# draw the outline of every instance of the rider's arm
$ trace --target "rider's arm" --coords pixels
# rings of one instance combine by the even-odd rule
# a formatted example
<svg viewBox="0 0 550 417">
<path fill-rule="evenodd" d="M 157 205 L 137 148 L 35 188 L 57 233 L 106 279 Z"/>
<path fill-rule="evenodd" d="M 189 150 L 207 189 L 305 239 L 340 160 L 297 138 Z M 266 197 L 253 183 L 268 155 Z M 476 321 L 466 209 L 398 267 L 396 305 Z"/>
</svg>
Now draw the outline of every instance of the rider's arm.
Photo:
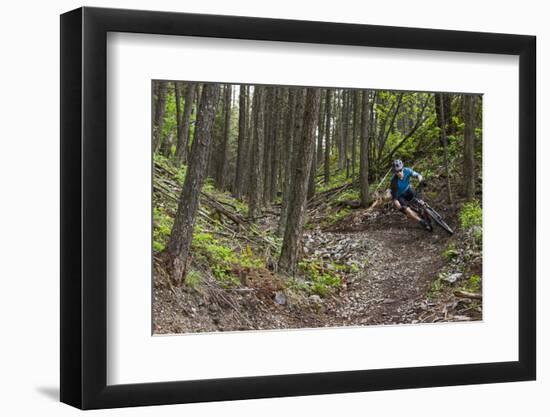
<svg viewBox="0 0 550 417">
<path fill-rule="evenodd" d="M 422 182 L 423 178 L 421 174 L 417 172 L 412 169 L 411 170 L 411 176 L 415 178 L 420 182 Z"/>
</svg>

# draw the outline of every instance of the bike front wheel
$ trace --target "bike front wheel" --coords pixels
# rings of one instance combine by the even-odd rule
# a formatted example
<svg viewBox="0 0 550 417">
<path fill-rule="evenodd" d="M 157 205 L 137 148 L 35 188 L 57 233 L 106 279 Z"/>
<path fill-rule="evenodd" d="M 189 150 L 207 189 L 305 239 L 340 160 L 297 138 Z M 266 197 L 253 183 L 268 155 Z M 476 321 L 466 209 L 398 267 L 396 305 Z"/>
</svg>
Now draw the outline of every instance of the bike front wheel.
<svg viewBox="0 0 550 417">
<path fill-rule="evenodd" d="M 448 233 L 451 235 L 455 233 L 452 229 L 434 209 L 428 206 L 425 207 L 426 212 L 435 223 L 437 224 Z"/>
</svg>

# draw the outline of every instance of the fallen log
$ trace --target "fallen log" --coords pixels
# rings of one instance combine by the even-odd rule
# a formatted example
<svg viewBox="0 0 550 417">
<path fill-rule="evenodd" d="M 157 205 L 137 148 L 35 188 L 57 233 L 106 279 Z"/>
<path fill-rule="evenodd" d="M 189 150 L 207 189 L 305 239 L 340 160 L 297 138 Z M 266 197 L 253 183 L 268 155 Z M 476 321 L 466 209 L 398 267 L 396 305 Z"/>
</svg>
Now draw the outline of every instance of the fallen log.
<svg viewBox="0 0 550 417">
<path fill-rule="evenodd" d="M 217 200 L 204 192 L 201 192 L 201 197 L 203 197 L 205 201 L 206 205 L 208 205 L 212 208 L 216 210 L 229 219 L 238 225 L 243 225 L 245 222 L 245 220 L 240 214 L 232 212 L 224 207 L 222 203 Z"/>
<path fill-rule="evenodd" d="M 461 298 L 480 299 L 482 299 L 482 294 L 469 292 L 468 291 L 460 290 L 455 290 L 454 293 L 455 296 Z"/>
</svg>

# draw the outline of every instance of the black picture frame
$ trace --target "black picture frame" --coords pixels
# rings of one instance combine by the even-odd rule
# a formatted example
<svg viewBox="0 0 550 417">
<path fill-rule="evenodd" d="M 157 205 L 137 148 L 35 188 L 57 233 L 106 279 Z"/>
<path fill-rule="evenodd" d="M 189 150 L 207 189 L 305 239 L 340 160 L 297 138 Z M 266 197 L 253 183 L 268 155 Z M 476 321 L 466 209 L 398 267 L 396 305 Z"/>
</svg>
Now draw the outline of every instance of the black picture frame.
<svg viewBox="0 0 550 417">
<path fill-rule="evenodd" d="M 273 19 L 84 7 L 61 15 L 61 310 L 61 401 L 82 409 L 89 409 L 335 393 L 533 380 L 536 376 L 536 135 L 536 38 L 532 36 Z M 519 57 L 519 294 L 519 361 L 506 362 L 264 376 L 107 386 L 107 284 L 106 268 L 107 220 L 107 182 L 106 41 L 108 32 L 121 32 L 329 44 L 515 55 Z"/>
</svg>

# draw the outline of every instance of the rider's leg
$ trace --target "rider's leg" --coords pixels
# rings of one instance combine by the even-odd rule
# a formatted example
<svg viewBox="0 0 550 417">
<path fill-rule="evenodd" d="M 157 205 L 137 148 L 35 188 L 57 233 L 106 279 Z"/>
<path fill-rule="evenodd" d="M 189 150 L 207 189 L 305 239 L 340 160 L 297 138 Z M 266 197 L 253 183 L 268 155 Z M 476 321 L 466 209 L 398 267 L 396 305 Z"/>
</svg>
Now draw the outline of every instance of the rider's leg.
<svg viewBox="0 0 550 417">
<path fill-rule="evenodd" d="M 405 207 L 404 211 L 407 216 L 408 217 L 417 221 L 420 222 L 421 218 L 418 215 L 418 214 L 408 207 Z"/>
<path fill-rule="evenodd" d="M 400 210 L 408 217 L 419 223 L 423 227 L 427 230 L 431 231 L 432 227 L 430 223 L 420 217 L 417 212 L 411 209 L 408 205 L 410 201 L 414 198 L 414 194 L 411 192 L 410 194 L 399 198 L 399 202 Z"/>
</svg>

